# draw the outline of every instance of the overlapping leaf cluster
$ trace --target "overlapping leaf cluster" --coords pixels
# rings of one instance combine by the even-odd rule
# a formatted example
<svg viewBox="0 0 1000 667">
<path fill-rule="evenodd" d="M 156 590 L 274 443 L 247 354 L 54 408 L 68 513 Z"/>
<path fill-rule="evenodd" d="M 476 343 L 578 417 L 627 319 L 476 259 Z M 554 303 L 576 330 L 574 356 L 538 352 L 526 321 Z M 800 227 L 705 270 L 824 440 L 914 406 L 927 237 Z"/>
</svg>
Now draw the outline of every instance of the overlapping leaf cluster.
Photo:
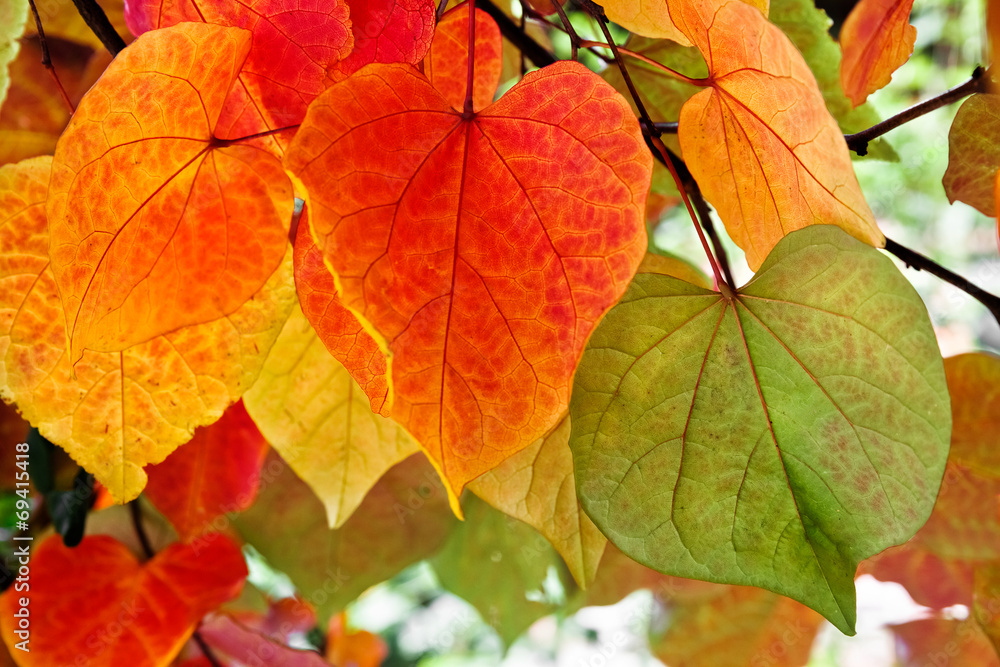
<svg viewBox="0 0 1000 667">
<path fill-rule="evenodd" d="M 560 571 L 566 607 L 616 601 L 636 587 L 651 587 L 677 613 L 655 650 L 671 664 L 711 664 L 720 655 L 751 664 L 772 649 L 789 622 L 801 628 L 785 663 L 802 664 L 822 615 L 848 634 L 856 621 L 854 581 L 860 562 L 893 546 L 866 566 L 882 578 L 907 578 L 915 567 L 947 572 L 954 591 L 926 591 L 934 607 L 976 601 L 987 634 L 994 636 L 996 516 L 968 526 L 969 544 L 951 539 L 961 503 L 998 492 L 984 441 L 958 442 L 990 412 L 970 416 L 964 392 L 1000 392 L 992 357 L 943 364 L 923 302 L 879 248 L 886 243 L 859 187 L 842 132 L 874 121 L 871 110 L 849 110 L 888 80 L 913 47 L 908 2 L 862 2 L 843 28 L 840 83 L 829 62 L 837 53 L 819 13 L 803 1 L 680 0 L 606 3 L 607 15 L 637 36 L 625 56 L 641 95 L 628 101 L 624 78 L 564 60 L 502 82 L 508 49 L 495 20 L 466 2 L 439 15 L 431 1 L 126 0 L 118 13 L 136 39 L 112 60 L 72 70 L 68 98 L 80 98 L 70 118 L 55 95 L 25 77 L 35 54 L 10 50 L 12 86 L 0 116 L 6 166 L 0 167 L 0 397 L 94 477 L 116 504 L 144 496 L 166 520 L 133 503 L 139 544 L 120 508 L 104 509 L 75 553 L 51 535 L 35 547 L 30 605 L 60 622 L 36 626 L 31 654 L 18 652 L 14 589 L 1 597 L 3 638 L 19 665 L 54 664 L 82 655 L 101 664 L 205 664 L 205 647 L 238 665 L 267 650 L 292 664 L 325 664 L 317 655 L 287 648 L 288 636 L 323 622 L 328 661 L 380 661 L 386 650 L 375 637 L 346 630 L 341 610 L 367 588 L 429 557 L 444 587 L 470 600 L 508 642 L 558 605 L 556 598 L 524 595 Z M 743 287 L 706 279 L 681 260 L 647 252 L 647 196 L 679 191 L 654 172 L 652 127 L 636 119 L 640 104 L 679 126 L 673 146 L 757 274 Z M 992 108 L 992 96 L 976 96 L 956 122 L 953 151 L 975 152 L 945 176 L 949 195 L 993 212 L 994 147 L 974 127 Z M 240 541 L 290 577 L 305 601 L 265 601 L 246 586 Z M 79 625 L 69 612 L 99 588 L 98 612 Z M 79 34 L 53 20 L 53 36 L 71 42 Z M 720 616 L 739 616 L 740 626 L 721 627 Z"/>
</svg>

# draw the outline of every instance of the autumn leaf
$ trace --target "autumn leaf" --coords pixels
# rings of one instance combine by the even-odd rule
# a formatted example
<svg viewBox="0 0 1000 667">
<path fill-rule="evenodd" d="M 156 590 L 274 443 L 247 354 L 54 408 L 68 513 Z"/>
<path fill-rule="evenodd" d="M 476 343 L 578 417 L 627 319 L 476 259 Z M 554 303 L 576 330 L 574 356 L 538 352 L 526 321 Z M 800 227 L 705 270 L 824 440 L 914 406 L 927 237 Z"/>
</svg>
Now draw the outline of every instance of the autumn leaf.
<svg viewBox="0 0 1000 667">
<path fill-rule="evenodd" d="M 321 621 L 340 611 L 366 589 L 395 575 L 408 566 L 432 555 L 441 547 L 456 522 L 449 509 L 447 495 L 437 476 L 422 454 L 416 454 L 390 469 L 372 489 L 359 507 L 341 529 L 329 530 L 323 505 L 304 482 L 276 456 L 270 457 L 263 468 L 261 490 L 253 506 L 235 519 L 235 526 L 242 537 L 262 554 L 271 566 L 288 575 L 303 598 L 315 606 Z"/>
<path fill-rule="evenodd" d="M 533 527 L 551 543 L 565 561 L 570 572 L 579 586 L 584 589 L 594 577 L 607 541 L 582 510 L 577 499 L 572 456 L 568 443 L 570 432 L 570 420 L 566 414 L 552 431 L 472 482 L 468 486 L 475 494 L 495 508 Z"/>
<path fill-rule="evenodd" d="M 190 441 L 175 451 L 161 463 L 148 470 L 148 483 L 144 490 L 149 499 L 170 521 L 182 539 L 187 541 L 209 528 L 217 517 L 245 510 L 252 504 L 257 491 L 261 465 L 269 448 L 241 401 L 229 407 L 219 420 L 208 426 L 197 429 Z"/>
<path fill-rule="evenodd" d="M 265 131 L 289 127 L 300 123 L 310 102 L 323 90 L 326 70 L 350 54 L 355 44 L 346 0 L 328 0 L 322 3 L 303 3 L 291 0 L 127 0 L 125 17 L 129 27 L 135 35 L 189 21 L 243 28 L 251 32 L 250 49 L 214 129 L 217 139 L 234 139 Z"/>
<path fill-rule="evenodd" d="M 74 367 L 66 350 L 65 318 L 48 256 L 48 239 L 44 209 L 51 158 L 40 157 L 0 168 L 0 372 L 0 398 L 17 404 L 23 415 L 50 441 L 58 444 L 108 488 L 119 503 L 134 499 L 146 484 L 145 464 L 157 463 L 192 437 L 195 427 L 212 423 L 253 384 L 268 352 L 295 301 L 290 254 L 258 293 L 231 315 L 204 324 L 183 328 L 118 353 L 86 352 Z"/>
<path fill-rule="evenodd" d="M 988 94 L 978 94 L 972 96 L 961 105 L 949 131 L 949 164 L 943 178 L 944 188 L 950 202 L 961 201 L 992 217 L 996 215 L 995 185 L 1000 161 L 1000 95 Z"/>
<path fill-rule="evenodd" d="M 841 81 L 844 92 L 856 107 L 864 102 L 870 94 L 888 84 L 894 71 L 908 60 L 912 52 L 916 37 L 916 29 L 907 22 L 914 0 L 860 0 L 845 20 L 840 32 L 840 39 L 843 55 L 841 66 Z"/>
<path fill-rule="evenodd" d="M 250 33 L 240 29 L 188 23 L 142 35 L 116 58 L 84 98 L 59 141 L 54 159 L 47 208 L 53 273 L 64 304 L 73 362 L 87 349 L 116 352 L 186 326 L 208 322 L 233 313 L 259 289 L 280 264 L 285 251 L 293 203 L 291 186 L 274 156 L 257 148 L 218 141 L 212 134 L 224 102 L 250 47 Z"/>
<path fill-rule="evenodd" d="M 346 614 L 342 612 L 330 618 L 326 637 L 327 645 L 326 657 L 330 664 L 337 666 L 372 667 L 379 667 L 388 655 L 388 648 L 383 640 L 378 635 L 362 630 L 349 631 L 346 622 Z"/>
<path fill-rule="evenodd" d="M 672 0 L 674 8 L 672 13 L 670 3 L 660 0 L 605 0 L 601 5 L 609 19 L 637 35 L 654 38 L 670 40 L 684 46 L 691 46 L 690 38 L 672 15 L 680 3 Z M 769 10 L 769 0 L 745 0 L 748 5 L 755 7 L 766 15 Z"/>
<path fill-rule="evenodd" d="M 885 551 L 865 564 L 865 570 L 880 580 L 902 583 L 917 603 L 938 608 L 959 604 L 972 605 L 974 572 L 978 566 L 1000 559 L 1000 520 L 995 509 L 1000 488 L 1000 467 L 995 458 L 996 433 L 1000 432 L 1000 357 L 978 352 L 945 359 L 944 366 L 951 398 L 953 430 L 947 467 L 933 511 L 926 523 L 906 544 Z"/>
<path fill-rule="evenodd" d="M 296 287 L 303 313 L 328 351 L 347 371 L 369 398 L 372 411 L 388 417 L 390 413 L 389 381 L 386 356 L 372 336 L 364 328 L 353 313 L 342 304 L 337 292 L 334 278 L 324 263 L 321 251 L 315 246 L 310 229 L 308 210 L 303 210 L 296 234 L 294 252 L 294 264 Z M 303 327 L 303 337 L 308 335 Z M 320 354 L 317 358 L 325 360 Z"/>
<path fill-rule="evenodd" d="M 562 62 L 529 74 L 496 103 L 467 119 L 420 74 L 407 66 L 370 66 L 317 98 L 286 156 L 286 165 L 307 187 L 313 234 L 335 276 L 345 305 L 381 336 L 392 359 L 393 417 L 415 436 L 447 482 L 454 501 L 466 483 L 541 437 L 559 420 L 568 400 L 570 378 L 591 328 L 624 290 L 645 248 L 643 213 L 652 162 L 635 120 L 623 99 L 598 77 L 574 62 Z"/>
<path fill-rule="evenodd" d="M 937 663 L 951 667 L 1000 667 L 1000 662 L 989 640 L 973 619 L 961 620 L 934 617 L 917 620 L 902 624 L 888 626 L 896 637 L 897 663 L 901 667 L 923 667 Z"/>
<path fill-rule="evenodd" d="M 909 538 L 927 518 L 943 471 L 951 429 L 947 389 L 937 346 L 923 302 L 887 258 L 832 226 L 811 226 L 780 241 L 752 281 L 730 298 L 659 274 L 638 274 L 626 295 L 595 330 L 576 376 L 570 413 L 574 429 L 571 438 L 580 501 L 599 529 L 628 555 L 660 572 L 718 582 L 759 586 L 796 599 L 819 611 L 845 633 L 852 633 L 855 618 L 854 573 L 860 560 Z"/>
<path fill-rule="evenodd" d="M 328 72 L 328 83 L 340 81 L 369 63 L 407 63 L 415 65 L 421 62 L 430 46 L 435 31 L 436 7 L 434 0 L 348 0 L 355 44 L 354 49 L 347 57 L 334 65 Z"/>
<path fill-rule="evenodd" d="M 14 632 L 20 596 L 29 598 L 30 619 L 30 652 L 17 652 L 20 667 L 80 664 L 98 664 L 113 667 L 164 667 L 171 664 L 202 616 L 238 594 L 248 573 L 239 547 L 220 534 L 205 537 L 198 549 L 178 542 L 141 564 L 125 546 L 108 536 L 85 537 L 75 549 L 64 547 L 58 535 L 50 535 L 32 551 L 30 591 L 18 592 L 12 586 L 0 598 L 0 630 L 9 649 L 19 640 Z"/>
<path fill-rule="evenodd" d="M 733 240 L 745 251 L 750 268 L 756 270 L 778 240 L 790 232 L 812 224 L 836 224 L 855 237 L 879 248 L 885 242 L 861 193 L 842 134 L 827 110 L 812 73 L 786 36 L 757 11 L 738 0 L 728 0 L 720 4 L 710 0 L 692 0 L 672 11 L 675 21 L 704 55 L 709 67 L 708 88 L 687 101 L 680 112 L 679 139 L 687 164 L 708 199 L 713 203 Z M 712 48 L 716 44 L 727 44 L 726 48 Z"/>
<path fill-rule="evenodd" d="M 0 111 L 0 164 L 17 162 L 30 157 L 53 154 L 59 136 L 69 121 L 70 111 L 41 62 L 42 53 L 38 45 L 30 41 L 23 41 L 16 59 L 10 64 L 11 84 Z M 78 100 L 81 94 L 93 84 L 111 57 L 105 52 L 86 56 L 85 48 L 53 40 L 49 45 L 51 59 L 58 70 L 61 82 L 70 98 Z"/>
<path fill-rule="evenodd" d="M 423 61 L 423 72 L 432 85 L 448 100 L 456 111 L 462 112 L 466 96 L 468 61 L 469 8 L 466 1 L 445 13 L 437 25 L 431 47 Z M 477 9 L 476 14 L 473 96 L 473 109 L 478 112 L 491 104 L 499 82 L 502 69 L 502 40 L 499 28 L 494 20 L 481 10 Z"/>
<path fill-rule="evenodd" d="M 418 450 L 418 444 L 394 421 L 371 411 L 368 398 L 344 367 L 330 355 L 300 311 L 296 309 L 288 320 L 265 363 L 260 378 L 245 397 L 247 409 L 271 444 L 296 473 L 323 502 L 330 528 L 342 527 L 371 488 L 387 470 Z"/>
<path fill-rule="evenodd" d="M 27 23 L 28 15 L 28 3 L 5 2 L 0 10 L 0 105 L 4 100 L 11 82 L 8 70 L 9 66 L 17 57 L 20 47 L 18 39 L 22 34 Z"/>
<path fill-rule="evenodd" d="M 453 531 L 447 543 L 430 562 L 441 584 L 445 589 L 467 601 L 479 611 L 484 621 L 496 631 L 508 646 L 536 620 L 557 610 L 557 603 L 551 599 L 529 596 L 529 592 L 543 592 L 543 584 L 550 568 L 558 568 L 559 556 L 545 538 L 525 523 L 496 510 L 472 494 L 463 496 L 464 520 Z"/>
<path fill-rule="evenodd" d="M 215 657 L 232 660 L 234 664 L 246 665 L 261 664 L 261 659 L 266 659 L 266 664 L 270 667 L 330 667 L 315 650 L 295 649 L 257 630 L 248 627 L 228 614 L 214 613 L 208 615 L 199 627 L 198 631 L 202 638 L 211 648 Z"/>
</svg>

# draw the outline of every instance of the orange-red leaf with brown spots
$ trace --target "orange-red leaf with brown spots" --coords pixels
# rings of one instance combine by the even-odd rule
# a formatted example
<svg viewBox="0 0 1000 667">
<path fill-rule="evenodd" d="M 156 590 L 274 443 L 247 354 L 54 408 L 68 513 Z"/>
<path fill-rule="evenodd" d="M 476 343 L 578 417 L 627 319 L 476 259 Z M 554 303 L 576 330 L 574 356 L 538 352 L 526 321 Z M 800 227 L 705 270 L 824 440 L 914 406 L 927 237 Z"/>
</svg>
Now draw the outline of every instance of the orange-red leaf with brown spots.
<svg viewBox="0 0 1000 667">
<path fill-rule="evenodd" d="M 813 224 L 835 224 L 863 242 L 880 248 L 886 244 L 858 184 L 843 135 L 827 108 L 812 72 L 790 40 L 756 9 L 738 0 L 691 0 L 670 5 L 673 20 L 701 52 L 708 65 L 707 89 L 691 97 L 681 109 L 678 134 L 685 161 L 708 199 L 716 207 L 731 237 L 745 252 L 750 267 L 756 270 L 780 238 L 797 229 Z"/>
<path fill-rule="evenodd" d="M 843 55 L 840 72 L 842 89 L 856 107 L 863 103 L 871 93 L 883 87 L 890 82 L 893 72 L 908 60 L 912 52 L 916 37 L 916 29 L 907 22 L 914 0 L 862 0 L 855 5 L 845 21 L 840 33 L 840 42 Z"/>
<path fill-rule="evenodd" d="M 575 62 L 561 62 L 528 75 L 495 104 L 467 118 L 421 74 L 409 66 L 374 65 L 329 89 L 313 105 L 286 156 L 286 166 L 307 186 L 312 231 L 338 281 L 344 303 L 382 337 L 391 357 L 392 415 L 416 437 L 447 481 L 454 500 L 466 483 L 539 438 L 558 421 L 568 402 L 571 378 L 590 331 L 625 289 L 645 251 L 643 216 L 652 163 L 628 104 L 607 83 Z"/>
<path fill-rule="evenodd" d="M 279 265 L 285 252 L 293 201 L 291 185 L 276 158 L 260 148 L 220 142 L 213 133 L 226 97 L 251 46 L 249 31 L 196 23 L 186 23 L 144 34 L 118 56 L 84 98 L 56 148 L 47 205 L 52 267 L 65 309 L 73 361 L 79 359 L 84 349 L 115 352 L 189 325 L 207 322 L 234 312 L 258 290 Z"/>
<path fill-rule="evenodd" d="M 207 535 L 195 545 L 176 543 L 141 564 L 125 545 L 108 536 L 89 536 L 73 549 L 65 547 L 57 534 L 42 541 L 32 553 L 30 591 L 18 592 L 11 586 L 0 598 L 0 626 L 5 644 L 12 649 L 18 639 L 14 632 L 20 597 L 28 597 L 30 614 L 30 652 L 17 651 L 20 667 L 87 664 L 114 667 L 164 667 L 171 663 L 204 615 L 240 593 L 247 571 L 239 546 L 220 534 Z"/>
<path fill-rule="evenodd" d="M 243 402 L 239 401 L 228 408 L 221 418 L 210 426 L 198 428 L 193 438 L 163 461 L 147 471 L 148 481 L 144 490 L 147 496 L 173 525 L 183 540 L 189 540 L 208 529 L 216 518 L 248 509 L 256 495 L 261 467 L 269 446 L 246 411 Z"/>
</svg>

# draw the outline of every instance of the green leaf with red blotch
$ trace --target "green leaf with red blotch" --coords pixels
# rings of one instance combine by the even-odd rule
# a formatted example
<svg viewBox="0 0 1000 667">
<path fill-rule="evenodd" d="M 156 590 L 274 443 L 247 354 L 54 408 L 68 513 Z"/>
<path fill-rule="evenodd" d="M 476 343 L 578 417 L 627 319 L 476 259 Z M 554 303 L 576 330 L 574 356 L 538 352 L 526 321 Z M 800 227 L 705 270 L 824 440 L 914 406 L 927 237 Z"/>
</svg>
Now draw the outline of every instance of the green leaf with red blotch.
<svg viewBox="0 0 1000 667">
<path fill-rule="evenodd" d="M 417 65 L 424 58 L 434 36 L 436 19 L 436 2 L 432 0 L 348 0 L 355 44 L 354 49 L 349 56 L 336 64 L 328 73 L 328 83 L 340 81 L 369 63 L 406 63 Z"/>
<path fill-rule="evenodd" d="M 985 353 L 974 353 L 948 358 L 943 362 L 951 397 L 953 430 L 947 466 L 931 516 L 923 527 L 905 544 L 885 551 L 864 564 L 865 571 L 881 580 L 899 582 L 919 604 L 941 608 L 957 604 L 972 605 L 974 574 L 977 566 L 1000 559 L 1000 519 L 997 515 L 997 497 L 1000 493 L 1000 466 L 996 459 L 996 434 L 1000 432 L 1000 357 Z"/>
<path fill-rule="evenodd" d="M 419 441 L 446 480 L 454 503 L 465 484 L 544 435 L 565 411 L 572 374 L 592 327 L 623 292 L 646 248 L 643 214 L 652 160 L 626 102 L 608 85 L 576 62 L 561 62 L 527 75 L 496 103 L 466 118 L 421 74 L 409 66 L 372 65 L 326 91 L 313 104 L 286 157 L 286 165 L 307 187 L 313 235 L 336 279 L 344 304 L 359 316 L 391 356 L 392 415 Z"/>
<path fill-rule="evenodd" d="M 995 192 L 997 173 L 1000 166 L 1000 94 L 978 94 L 972 96 L 960 106 L 949 132 L 949 164 L 942 180 L 949 202 L 961 201 L 992 217 L 996 215 Z"/>
<path fill-rule="evenodd" d="M 231 314 L 259 290 L 280 264 L 285 251 L 293 206 L 291 185 L 275 156 L 259 148 L 221 142 L 214 134 L 224 102 L 250 49 L 251 32 L 199 23 L 186 23 L 144 34 L 118 56 L 84 98 L 56 147 L 47 204 L 52 268 L 63 301 L 73 362 L 87 349 L 113 353 L 182 327 L 207 322 Z"/>
<path fill-rule="evenodd" d="M 207 536 L 196 545 L 176 543 L 141 564 L 125 546 L 108 536 L 85 537 L 75 549 L 66 548 L 56 534 L 36 545 L 32 553 L 30 591 L 19 592 L 12 586 L 0 598 L 0 628 L 5 643 L 12 649 L 17 641 L 15 612 L 21 607 L 19 598 L 27 597 L 30 616 L 30 652 L 17 652 L 20 667 L 86 664 L 98 664 L 110 667 L 164 667 L 170 664 L 195 629 L 202 616 L 238 595 L 247 573 L 241 549 L 226 537 L 216 534 Z"/>
<path fill-rule="evenodd" d="M 245 510 L 251 505 L 257 492 L 260 469 L 269 446 L 246 411 L 243 402 L 239 401 L 227 409 L 220 419 L 211 425 L 197 429 L 192 439 L 161 462 L 147 471 L 148 481 L 144 491 L 149 499 L 170 521 L 182 539 L 187 541 L 208 528 L 217 517 Z"/>
<path fill-rule="evenodd" d="M 271 456 L 264 465 L 260 492 L 254 506 L 233 521 L 240 535 L 260 552 L 272 566 L 289 576 L 302 597 L 316 608 L 321 621 L 340 611 L 366 589 L 397 574 L 406 567 L 432 555 L 443 545 L 456 522 L 449 509 L 447 495 L 433 469 L 422 454 L 415 454 L 389 470 L 372 489 L 360 506 L 341 529 L 329 530 L 324 505 L 278 456 Z"/>
<path fill-rule="evenodd" d="M 215 136 L 221 139 L 234 139 L 266 131 L 297 125 L 305 115 L 308 104 L 323 90 L 326 71 L 351 53 L 355 44 L 346 0 L 328 0 L 304 4 L 296 0 L 127 0 L 125 10 L 126 23 L 135 35 L 185 22 L 201 22 L 249 30 L 252 36 L 248 55 L 229 94 L 215 128 Z"/>
<path fill-rule="evenodd" d="M 922 300 L 888 259 L 833 225 L 802 228 L 779 241 L 752 281 L 729 297 L 663 275 L 639 273 L 626 294 L 595 331 L 576 375 L 570 412 L 578 494 L 585 509 L 603 533 L 629 556 L 664 573 L 719 582 L 760 586 L 796 599 L 819 611 L 844 632 L 853 632 L 855 613 L 854 574 L 860 560 L 909 538 L 926 520 L 943 473 L 951 430 L 947 388 L 937 343 Z"/>
</svg>

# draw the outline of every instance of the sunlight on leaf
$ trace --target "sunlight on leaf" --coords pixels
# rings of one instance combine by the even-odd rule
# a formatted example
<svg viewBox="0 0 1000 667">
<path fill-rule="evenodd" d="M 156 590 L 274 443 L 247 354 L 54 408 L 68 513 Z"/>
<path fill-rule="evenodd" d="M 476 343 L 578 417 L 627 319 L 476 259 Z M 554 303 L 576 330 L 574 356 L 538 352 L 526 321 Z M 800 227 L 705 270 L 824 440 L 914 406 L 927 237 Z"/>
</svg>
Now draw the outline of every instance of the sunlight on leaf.
<svg viewBox="0 0 1000 667">
<path fill-rule="evenodd" d="M 660 274 L 638 274 L 624 298 L 595 330 L 576 376 L 571 407 L 573 454 L 581 503 L 599 528 L 628 555 L 657 570 L 674 575 L 765 587 L 814 607 L 845 633 L 853 633 L 855 617 L 854 573 L 860 560 L 911 537 L 929 515 L 944 470 L 951 430 L 948 393 L 936 340 L 922 301 L 889 259 L 832 226 L 811 226 L 780 241 L 754 278 L 731 299 Z"/>
<path fill-rule="evenodd" d="M 709 201 L 715 206 L 731 237 L 745 252 L 750 268 L 756 270 L 776 242 L 791 231 L 813 224 L 835 224 L 862 241 L 880 248 L 885 243 L 856 179 L 843 135 L 828 110 L 811 71 L 786 36 L 756 11 L 738 0 L 729 0 L 718 6 L 711 0 L 690 0 L 674 13 L 675 20 L 704 55 L 709 67 L 710 87 L 689 100 L 680 111 L 679 139 L 687 164 Z"/>
<path fill-rule="evenodd" d="M 252 385 L 295 300 L 290 253 L 261 290 L 230 316 L 175 331 L 119 353 L 86 352 L 74 367 L 66 350 L 65 316 L 49 262 L 44 207 L 49 158 L 43 157 L 0 168 L 0 319 L 0 398 L 16 403 L 23 414 L 45 437 L 63 448 L 110 490 L 119 503 L 135 498 L 147 482 L 142 466 L 159 462 L 191 437 L 195 428 L 213 422 Z"/>
<path fill-rule="evenodd" d="M 303 210 L 295 240 L 294 259 L 296 288 L 303 313 L 326 348 L 349 373 L 369 398 L 372 411 L 388 417 L 390 408 L 389 383 L 386 357 L 379 345 L 363 327 L 355 315 L 343 306 L 337 292 L 334 278 L 324 263 L 322 254 L 313 241 L 308 220 L 308 210 Z"/>
<path fill-rule="evenodd" d="M 369 63 L 409 63 L 415 65 L 421 62 L 430 46 L 435 31 L 436 13 L 436 0 L 348 0 L 355 44 L 353 51 L 328 71 L 328 83 L 340 81 Z"/>
<path fill-rule="evenodd" d="M 283 260 L 293 205 L 292 187 L 277 160 L 267 152 L 250 146 L 220 144 L 212 134 L 227 94 L 250 47 L 250 33 L 242 29 L 187 23 L 142 35 L 113 61 L 96 85 L 85 96 L 57 145 L 47 206 L 52 267 L 65 308 L 73 361 L 78 361 L 84 349 L 115 352 L 185 326 L 203 323 L 231 314 L 259 290 Z"/>
<path fill-rule="evenodd" d="M 652 160 L 626 102 L 608 85 L 576 62 L 562 62 L 529 74 L 497 102 L 467 120 L 419 73 L 407 66 L 373 65 L 326 91 L 314 104 L 286 156 L 286 165 L 307 187 L 313 234 L 336 278 L 344 304 L 381 335 L 392 359 L 392 415 L 415 436 L 448 483 L 454 503 L 465 484 L 544 435 L 565 412 L 572 374 L 593 325 L 623 292 L 646 248 L 643 214 Z"/>
<path fill-rule="evenodd" d="M 871 93 L 885 86 L 891 80 L 893 72 L 908 60 L 912 52 L 916 37 L 916 29 L 907 22 L 914 0 L 859 0 L 841 27 L 840 40 L 843 56 L 841 67 L 841 81 L 844 92 L 856 107 L 864 102 Z"/>
<path fill-rule="evenodd" d="M 238 595 L 248 571 L 239 547 L 226 537 L 215 533 L 192 545 L 176 543 L 142 564 L 123 544 L 107 536 L 89 536 L 73 549 L 66 548 L 56 534 L 36 545 L 31 558 L 31 591 L 17 592 L 12 586 L 0 598 L 0 630 L 10 650 L 18 640 L 12 631 L 19 597 L 26 596 L 30 601 L 31 623 L 30 652 L 17 652 L 20 667 L 48 667 L 55 665 L 98 664 L 110 667 L 165 667 L 171 664 L 204 614 Z"/>
<path fill-rule="evenodd" d="M 296 308 L 273 347 L 256 384 L 245 396 L 247 409 L 271 444 L 323 502 L 330 528 L 340 528 L 360 504 L 368 491 L 387 470 L 418 450 L 418 444 L 395 422 L 371 411 L 368 398 L 346 370 L 325 348 L 300 310 Z"/>
<path fill-rule="evenodd" d="M 469 10 L 466 2 L 445 13 L 437 25 L 431 47 L 423 62 L 423 72 L 431 83 L 451 104 L 459 113 L 463 110 L 467 89 Z M 499 28 L 494 20 L 481 10 L 476 9 L 476 18 L 473 97 L 475 111 L 479 111 L 491 104 L 499 82 L 502 68 L 502 40 Z"/>
</svg>

